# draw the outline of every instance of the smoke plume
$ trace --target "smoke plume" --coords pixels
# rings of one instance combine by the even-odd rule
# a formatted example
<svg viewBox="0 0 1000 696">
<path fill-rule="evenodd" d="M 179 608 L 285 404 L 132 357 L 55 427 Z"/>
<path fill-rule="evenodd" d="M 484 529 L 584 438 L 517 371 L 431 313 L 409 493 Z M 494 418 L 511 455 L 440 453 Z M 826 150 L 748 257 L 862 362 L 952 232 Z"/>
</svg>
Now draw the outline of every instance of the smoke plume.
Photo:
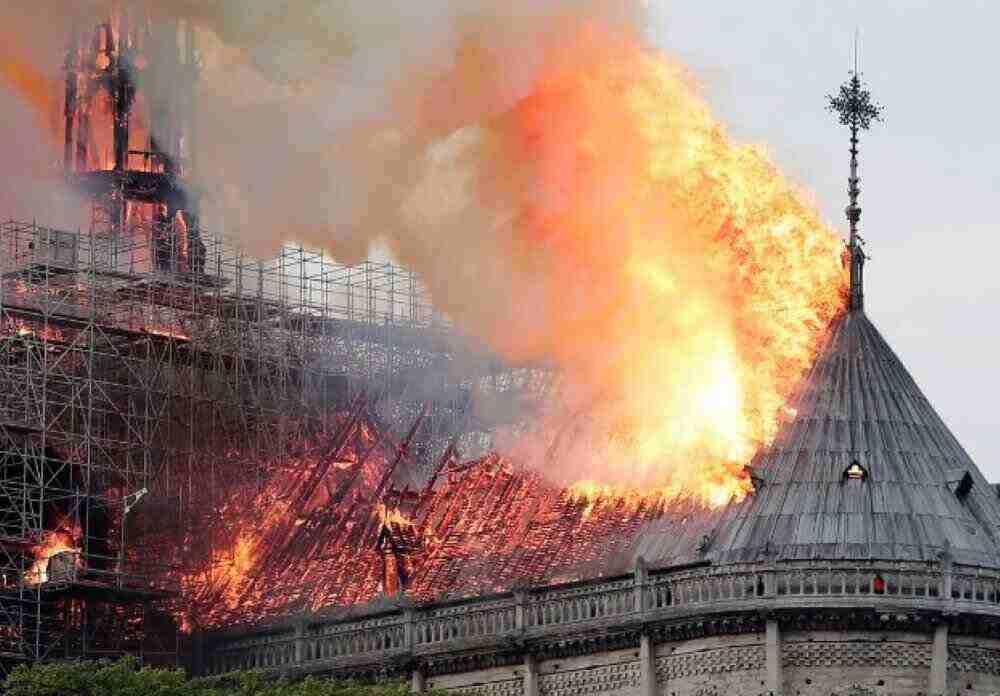
<svg viewBox="0 0 1000 696">
<path fill-rule="evenodd" d="M 715 503 L 746 490 L 739 469 L 777 430 L 786 400 L 813 357 L 826 325 L 842 306 L 844 283 L 840 242 L 798 190 L 777 171 L 761 148 L 733 144 L 684 68 L 643 41 L 640 3 L 591 0 L 431 0 L 427 2 L 340 0 L 252 3 L 241 0 L 136 0 L 132 3 L 164 21 L 187 20 L 198 26 L 204 70 L 197 116 L 198 183 L 216 201 L 215 221 L 262 255 L 289 239 L 326 249 L 344 261 L 357 261 L 379 244 L 423 277 L 437 305 L 467 331 L 513 360 L 553 362 L 563 373 L 562 395 L 533 438 L 515 443 L 521 454 L 557 477 L 682 489 Z M 9 30 L 42 31 L 57 45 L 73 23 L 108 11 L 99 0 L 77 1 L 67 13 L 62 2 L 15 0 L 0 12 Z M 66 26 L 40 28 L 39 18 L 62 17 Z"/>
</svg>

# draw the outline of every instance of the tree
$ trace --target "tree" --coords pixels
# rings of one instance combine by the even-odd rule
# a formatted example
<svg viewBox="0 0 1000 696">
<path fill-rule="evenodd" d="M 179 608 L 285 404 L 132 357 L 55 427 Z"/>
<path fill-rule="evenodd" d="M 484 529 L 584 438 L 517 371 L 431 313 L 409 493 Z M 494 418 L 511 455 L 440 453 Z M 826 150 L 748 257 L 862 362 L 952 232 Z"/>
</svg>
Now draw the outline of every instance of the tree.
<svg viewBox="0 0 1000 696">
<path fill-rule="evenodd" d="M 4 692 L 10 696 L 403 696 L 410 693 L 406 685 L 397 683 L 373 685 L 319 679 L 312 677 L 296 681 L 267 679 L 262 672 L 240 672 L 200 679 L 189 679 L 180 669 L 141 668 L 135 658 L 125 658 L 116 662 L 74 662 L 22 665 L 13 670 L 4 685 Z"/>
</svg>

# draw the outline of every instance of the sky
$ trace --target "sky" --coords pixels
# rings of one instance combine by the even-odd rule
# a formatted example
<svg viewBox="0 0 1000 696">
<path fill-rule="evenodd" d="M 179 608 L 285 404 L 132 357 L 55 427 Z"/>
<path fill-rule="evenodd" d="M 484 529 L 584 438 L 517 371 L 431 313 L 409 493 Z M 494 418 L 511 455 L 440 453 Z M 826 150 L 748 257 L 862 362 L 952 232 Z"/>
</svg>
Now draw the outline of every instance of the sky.
<svg viewBox="0 0 1000 696">
<path fill-rule="evenodd" d="M 885 120 L 863 136 L 861 147 L 861 230 L 871 259 L 866 266 L 866 311 L 989 481 L 1000 481 L 1000 412 L 994 400 L 1000 389 L 1000 321 L 1000 272 L 997 268 L 1000 188 L 1000 104 L 992 66 L 1000 59 L 996 28 L 1000 22 L 1000 4 L 967 0 L 948 2 L 903 1 L 815 2 L 788 0 L 742 3 L 725 0 L 651 0 L 650 32 L 657 44 L 678 56 L 694 70 L 714 108 L 739 140 L 765 143 L 783 170 L 812 193 L 826 218 L 846 234 L 848 136 L 824 110 L 824 97 L 847 78 L 855 30 L 860 29 L 861 69 L 875 99 L 885 106 Z"/>
</svg>

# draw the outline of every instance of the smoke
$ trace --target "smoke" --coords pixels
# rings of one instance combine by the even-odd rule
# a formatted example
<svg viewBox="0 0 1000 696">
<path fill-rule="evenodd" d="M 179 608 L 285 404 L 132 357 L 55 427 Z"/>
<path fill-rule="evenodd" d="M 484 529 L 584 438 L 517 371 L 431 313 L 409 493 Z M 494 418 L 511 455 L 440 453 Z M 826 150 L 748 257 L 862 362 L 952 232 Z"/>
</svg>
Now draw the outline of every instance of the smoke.
<svg viewBox="0 0 1000 696">
<path fill-rule="evenodd" d="M 216 193 L 245 239 L 261 252 L 270 249 L 282 237 L 323 246 L 347 261 L 362 259 L 373 243 L 383 241 L 398 255 L 444 244 L 444 234 L 427 226 L 465 214 L 479 227 L 495 224 L 493 216 L 459 190 L 451 201 L 433 200 L 428 211 L 416 191 L 433 194 L 425 183 L 428 167 L 448 154 L 450 138 L 504 112 L 529 92 L 541 59 L 585 18 L 611 26 L 627 25 L 635 17 L 618 3 L 608 4 L 591 0 L 517 0 L 501 3 L 490 0 L 438 0 L 434 2 L 321 2 L 315 1 L 247 12 L 244 2 L 187 3 L 165 2 L 157 5 L 195 18 L 205 30 L 202 44 L 206 67 L 199 133 L 200 168 L 207 186 L 222 180 L 229 184 Z"/>
<path fill-rule="evenodd" d="M 64 184 L 60 176 L 61 140 L 59 121 L 60 67 L 59 57 L 64 49 L 58 48 L 56 39 L 37 10 L 15 4 L 0 9 L 0 19 L 7 26 L 22 28 L 4 35 L 4 46 L 0 50 L 0 114 L 4 123 L 0 135 L 0 219 L 30 220 L 43 215 L 39 221 L 51 226 L 72 229 L 80 226 L 83 207 L 80 197 Z"/>
<path fill-rule="evenodd" d="M 514 361 L 550 361 L 564 372 L 562 400 L 542 424 L 545 435 L 520 450 L 552 473 L 691 490 L 714 502 L 740 490 L 738 467 L 773 436 L 789 393 L 810 363 L 829 319 L 841 308 L 844 281 L 839 240 L 760 149 L 733 144 L 683 67 L 645 44 L 640 2 L 589 0 L 382 0 L 305 0 L 252 3 L 241 0 L 134 0 L 130 3 L 164 22 L 183 20 L 197 25 L 203 68 L 196 118 L 197 183 L 214 203 L 204 217 L 264 256 L 288 239 L 328 250 L 343 261 L 356 261 L 381 246 L 422 277 L 438 306 L 464 330 Z M 9 32 L 44 32 L 56 45 L 80 17 L 101 17 L 99 0 L 64 2 L 15 0 L 0 10 Z"/>
</svg>

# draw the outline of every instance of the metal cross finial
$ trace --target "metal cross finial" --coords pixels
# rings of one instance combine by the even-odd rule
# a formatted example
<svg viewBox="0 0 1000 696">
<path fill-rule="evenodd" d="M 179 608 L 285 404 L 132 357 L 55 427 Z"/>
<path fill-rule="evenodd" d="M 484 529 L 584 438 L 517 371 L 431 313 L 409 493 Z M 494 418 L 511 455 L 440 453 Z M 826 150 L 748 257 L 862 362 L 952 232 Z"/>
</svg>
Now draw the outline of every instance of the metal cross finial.
<svg viewBox="0 0 1000 696">
<path fill-rule="evenodd" d="M 846 215 L 850 225 L 850 237 L 849 246 L 851 269 L 851 285 L 850 310 L 863 311 L 863 267 L 865 256 L 862 247 L 863 242 L 858 234 L 858 225 L 861 215 L 861 209 L 858 204 L 860 189 L 860 179 L 858 175 L 859 133 L 870 129 L 872 123 L 882 121 L 883 108 L 879 103 L 872 101 L 870 91 L 864 86 L 858 66 L 857 33 L 854 48 L 854 67 L 848 80 L 842 84 L 837 95 L 827 95 L 827 110 L 837 115 L 840 124 L 849 127 L 851 136 L 851 160 L 848 192 L 850 202 L 846 210 Z"/>
</svg>

